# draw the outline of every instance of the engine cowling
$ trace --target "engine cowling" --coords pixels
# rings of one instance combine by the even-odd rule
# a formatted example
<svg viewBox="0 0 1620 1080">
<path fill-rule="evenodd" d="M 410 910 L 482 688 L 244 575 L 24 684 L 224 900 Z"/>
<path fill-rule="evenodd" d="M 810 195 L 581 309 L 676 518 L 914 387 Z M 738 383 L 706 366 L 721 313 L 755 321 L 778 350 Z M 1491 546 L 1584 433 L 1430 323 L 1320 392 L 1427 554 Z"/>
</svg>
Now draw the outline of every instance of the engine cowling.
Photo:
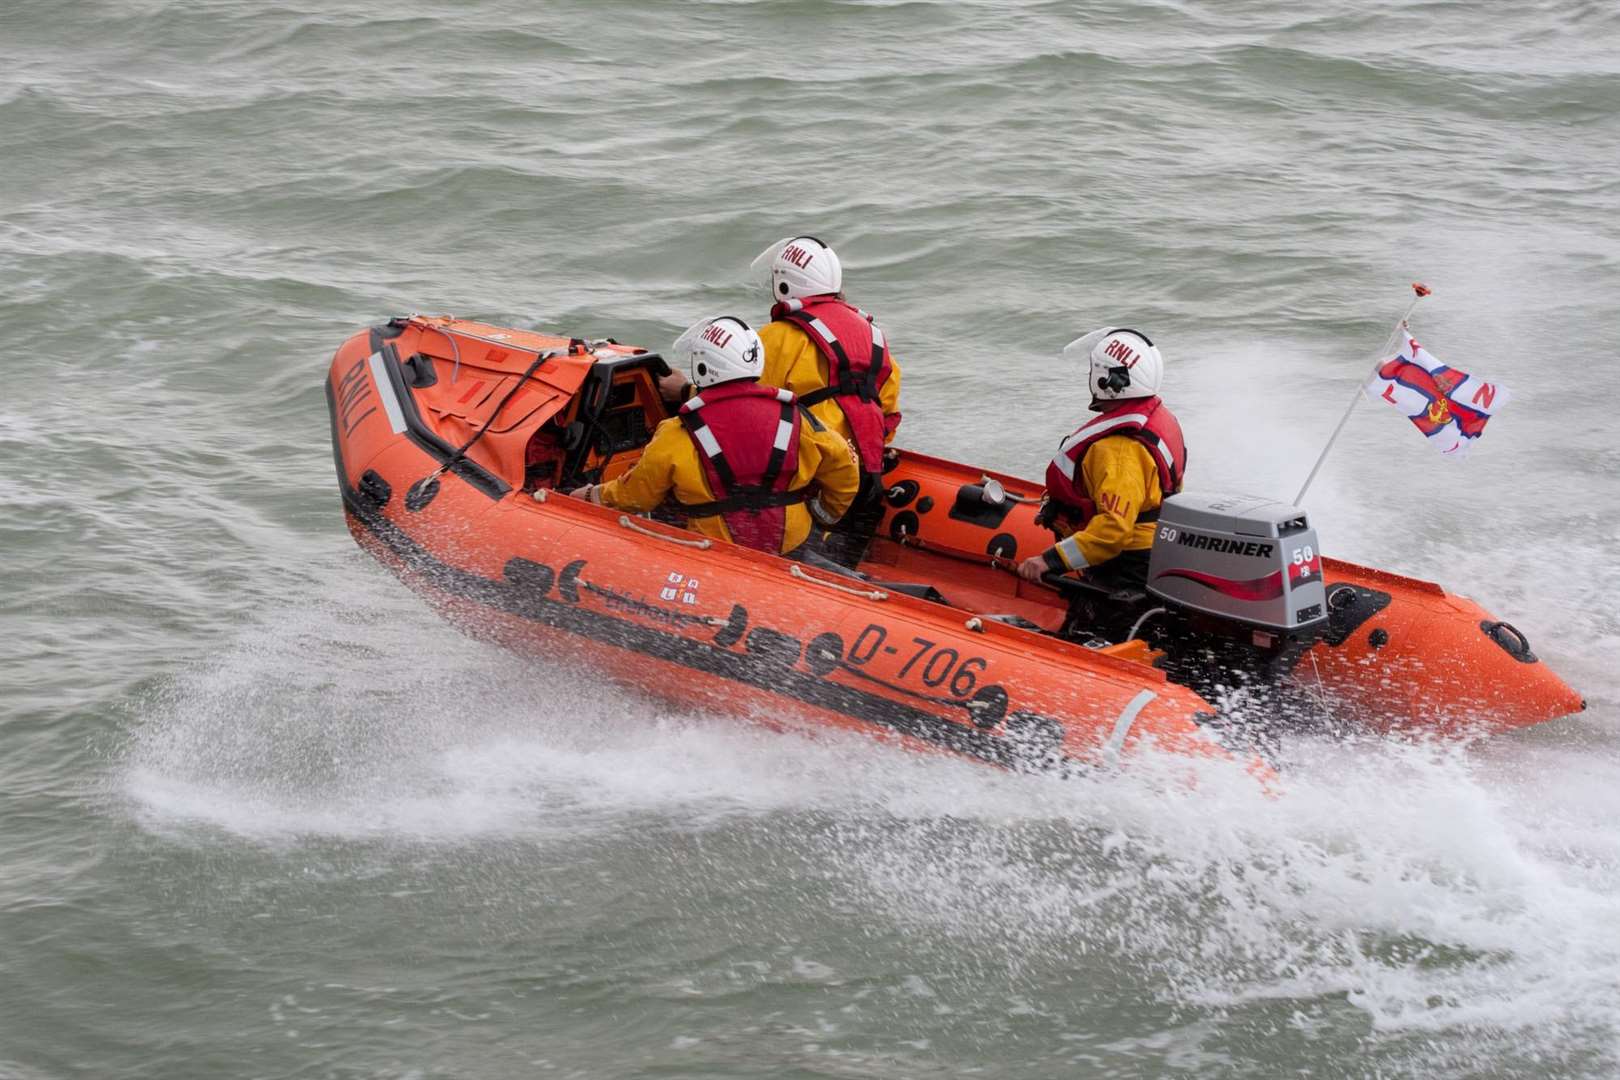
<svg viewBox="0 0 1620 1080">
<path fill-rule="evenodd" d="M 1296 506 L 1257 496 L 1186 493 L 1168 497 L 1161 508 L 1150 563 L 1147 589 L 1167 605 L 1294 637 L 1316 634 L 1327 619 L 1321 548 L 1305 511 Z"/>
</svg>

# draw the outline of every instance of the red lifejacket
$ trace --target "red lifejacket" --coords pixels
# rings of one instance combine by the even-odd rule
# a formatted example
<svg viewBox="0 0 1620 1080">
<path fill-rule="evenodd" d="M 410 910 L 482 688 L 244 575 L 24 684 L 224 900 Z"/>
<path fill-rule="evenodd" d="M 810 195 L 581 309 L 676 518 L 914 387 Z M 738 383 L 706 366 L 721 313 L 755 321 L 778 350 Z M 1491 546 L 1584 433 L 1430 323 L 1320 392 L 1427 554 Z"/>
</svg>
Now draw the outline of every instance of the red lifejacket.
<svg viewBox="0 0 1620 1080">
<path fill-rule="evenodd" d="M 736 543 L 775 554 L 780 553 L 786 525 L 785 507 L 806 501 L 807 488 L 787 489 L 797 473 L 801 412 L 793 393 L 738 379 L 704 389 L 681 406 L 678 415 L 698 451 L 705 477 L 716 498 L 711 503 L 678 505 L 690 517 L 721 516 Z"/>
<path fill-rule="evenodd" d="M 899 422 L 899 415 L 885 416 L 878 394 L 894 371 L 885 336 L 870 315 L 832 295 L 786 300 L 772 307 L 771 319 L 790 322 L 805 332 L 828 364 L 829 385 L 800 397 L 799 403 L 807 408 L 829 399 L 837 403 L 849 425 L 862 468 L 867 473 L 881 473 L 885 441 Z"/>
<path fill-rule="evenodd" d="M 1162 494 L 1167 497 L 1181 490 L 1186 460 L 1186 449 L 1179 422 L 1158 397 L 1123 401 L 1089 421 L 1062 441 L 1046 472 L 1046 485 L 1050 501 L 1085 525 L 1096 513 L 1095 500 L 1087 489 L 1080 464 L 1089 448 L 1100 439 L 1116 435 L 1128 435 L 1147 448 L 1156 465 Z M 1159 511 L 1157 507 L 1138 514 L 1138 521 L 1156 521 Z"/>
</svg>

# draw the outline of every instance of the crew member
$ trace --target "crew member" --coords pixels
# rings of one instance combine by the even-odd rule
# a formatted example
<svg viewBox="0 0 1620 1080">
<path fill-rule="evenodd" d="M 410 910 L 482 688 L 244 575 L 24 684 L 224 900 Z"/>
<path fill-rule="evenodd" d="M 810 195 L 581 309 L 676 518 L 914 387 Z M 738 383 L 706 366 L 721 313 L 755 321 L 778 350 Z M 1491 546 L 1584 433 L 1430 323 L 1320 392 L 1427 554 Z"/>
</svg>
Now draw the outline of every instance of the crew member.
<svg viewBox="0 0 1620 1080">
<path fill-rule="evenodd" d="M 723 316 L 701 321 L 682 334 L 671 351 L 672 360 L 687 362 L 695 391 L 676 415 L 658 426 L 635 467 L 611 482 L 579 488 L 571 494 L 620 509 L 644 513 L 669 501 L 700 533 L 772 553 L 790 553 L 802 545 L 810 532 L 812 518 L 824 528 L 841 519 L 859 487 L 859 467 L 850 445 L 804 410 L 790 391 L 760 385 L 765 354 L 758 334 L 739 318 Z"/>
<path fill-rule="evenodd" d="M 854 445 L 861 467 L 861 486 L 851 511 L 822 545 L 824 554 L 851 567 L 858 563 L 883 512 L 883 455 L 901 420 L 899 405 L 900 369 L 890 353 L 885 336 L 870 315 L 843 299 L 841 262 L 834 250 L 813 236 L 795 236 L 773 243 L 750 266 L 755 279 L 772 297 L 771 321 L 758 332 L 766 353 L 762 384 L 792 391 L 819 421 Z M 690 392 L 683 379 L 671 375 L 660 382 L 660 390 L 671 403 Z"/>
<path fill-rule="evenodd" d="M 872 316 L 844 301 L 841 263 L 835 251 L 814 237 L 800 236 L 777 241 L 756 258 L 751 267 L 753 277 L 772 297 L 771 321 L 758 332 L 766 353 L 762 384 L 790 390 L 827 427 L 848 439 L 860 453 L 863 472 L 881 473 L 882 447 L 892 440 L 901 418 L 898 402 L 901 372 Z M 664 399 L 674 404 L 692 393 L 689 381 L 676 371 L 659 381 Z"/>
<path fill-rule="evenodd" d="M 1053 530 L 1058 542 L 1044 552 L 1025 559 L 1017 569 L 1026 580 L 1039 581 L 1043 574 L 1082 571 L 1088 579 L 1112 588 L 1145 585 L 1156 522 L 1164 496 L 1180 491 L 1187 457 L 1179 422 L 1159 398 L 1164 359 L 1145 334 L 1125 328 L 1102 328 L 1066 345 L 1063 355 L 1085 365 L 1091 396 L 1090 410 L 1100 413 L 1062 441 L 1046 472 L 1046 491 L 1039 520 Z"/>
</svg>

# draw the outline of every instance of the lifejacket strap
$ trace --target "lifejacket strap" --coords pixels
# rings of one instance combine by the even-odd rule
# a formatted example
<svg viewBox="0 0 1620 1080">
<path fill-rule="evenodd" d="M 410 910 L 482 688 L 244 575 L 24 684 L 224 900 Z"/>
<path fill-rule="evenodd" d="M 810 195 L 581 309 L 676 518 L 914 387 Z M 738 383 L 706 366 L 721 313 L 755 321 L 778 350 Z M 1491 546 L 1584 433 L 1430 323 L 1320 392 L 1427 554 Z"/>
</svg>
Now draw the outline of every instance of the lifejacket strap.
<svg viewBox="0 0 1620 1080">
<path fill-rule="evenodd" d="M 854 397 L 864 402 L 875 402 L 879 400 L 876 392 L 874 380 L 869 373 L 869 377 L 859 382 L 848 381 L 820 388 L 798 397 L 798 402 L 808 408 L 837 397 Z"/>
<path fill-rule="evenodd" d="M 751 510 L 763 510 L 800 504 L 808 501 L 808 494 L 805 488 L 779 492 L 749 488 L 741 491 L 735 491 L 724 499 L 698 504 L 687 504 L 676 501 L 669 504 L 674 509 L 692 518 L 707 517 Z"/>
<path fill-rule="evenodd" d="M 872 335 L 872 356 L 863 380 L 863 400 L 874 401 L 878 399 L 876 377 L 884 364 L 886 349 L 886 340 L 881 330 L 875 323 L 871 323 Z"/>
<path fill-rule="evenodd" d="M 842 343 L 828 326 L 820 319 L 801 311 L 795 311 L 784 315 L 785 320 L 791 322 L 807 332 L 814 339 L 824 341 L 833 352 L 835 369 L 829 382 L 840 383 L 848 380 L 850 365 L 848 357 Z"/>
<path fill-rule="evenodd" d="M 681 422 L 715 470 L 725 487 L 729 490 L 735 485 L 735 475 L 724 454 L 715 435 L 696 410 L 680 412 L 679 417 Z"/>
<path fill-rule="evenodd" d="M 779 477 L 791 442 L 795 433 L 795 404 L 791 399 L 781 402 L 779 422 L 774 436 L 772 450 L 767 466 L 758 486 L 766 490 L 773 489 Z M 733 486 L 729 478 L 726 482 L 729 489 Z"/>
</svg>

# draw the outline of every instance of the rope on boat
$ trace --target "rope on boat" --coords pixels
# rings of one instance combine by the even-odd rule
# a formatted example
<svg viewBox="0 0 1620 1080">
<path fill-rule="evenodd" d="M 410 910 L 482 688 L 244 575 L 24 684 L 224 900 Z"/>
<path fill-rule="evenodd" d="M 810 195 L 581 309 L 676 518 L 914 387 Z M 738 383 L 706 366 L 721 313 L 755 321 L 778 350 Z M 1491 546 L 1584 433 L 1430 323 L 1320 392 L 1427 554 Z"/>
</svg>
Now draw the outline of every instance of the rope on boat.
<svg viewBox="0 0 1620 1080">
<path fill-rule="evenodd" d="M 452 374 L 450 380 L 451 385 L 455 384 L 458 378 L 461 361 L 458 344 L 456 337 L 440 325 L 424 323 L 419 324 L 425 329 L 431 329 L 437 331 L 449 341 L 451 345 L 454 359 Z"/>
<path fill-rule="evenodd" d="M 797 563 L 788 566 L 791 576 L 809 583 L 815 584 L 852 595 L 876 601 L 886 601 L 889 597 L 889 593 L 879 590 L 863 590 L 847 586 L 815 577 L 805 573 Z"/>
<path fill-rule="evenodd" d="M 618 524 L 639 534 L 677 544 L 705 550 L 711 547 L 713 542 L 709 539 L 691 540 L 672 536 L 637 525 L 628 515 L 619 515 Z"/>
<path fill-rule="evenodd" d="M 449 455 L 437 469 L 418 483 L 424 485 L 440 477 L 465 459 L 467 453 L 488 431 L 501 411 L 523 387 L 544 362 L 560 354 L 558 350 L 546 350 L 540 352 L 514 385 L 495 407 L 477 431 L 464 443 Z"/>
<path fill-rule="evenodd" d="M 1126 638 L 1127 641 L 1136 638 L 1143 625 L 1156 615 L 1164 614 L 1167 609 L 1161 606 L 1150 609 L 1142 614 L 1134 623 Z"/>
</svg>

